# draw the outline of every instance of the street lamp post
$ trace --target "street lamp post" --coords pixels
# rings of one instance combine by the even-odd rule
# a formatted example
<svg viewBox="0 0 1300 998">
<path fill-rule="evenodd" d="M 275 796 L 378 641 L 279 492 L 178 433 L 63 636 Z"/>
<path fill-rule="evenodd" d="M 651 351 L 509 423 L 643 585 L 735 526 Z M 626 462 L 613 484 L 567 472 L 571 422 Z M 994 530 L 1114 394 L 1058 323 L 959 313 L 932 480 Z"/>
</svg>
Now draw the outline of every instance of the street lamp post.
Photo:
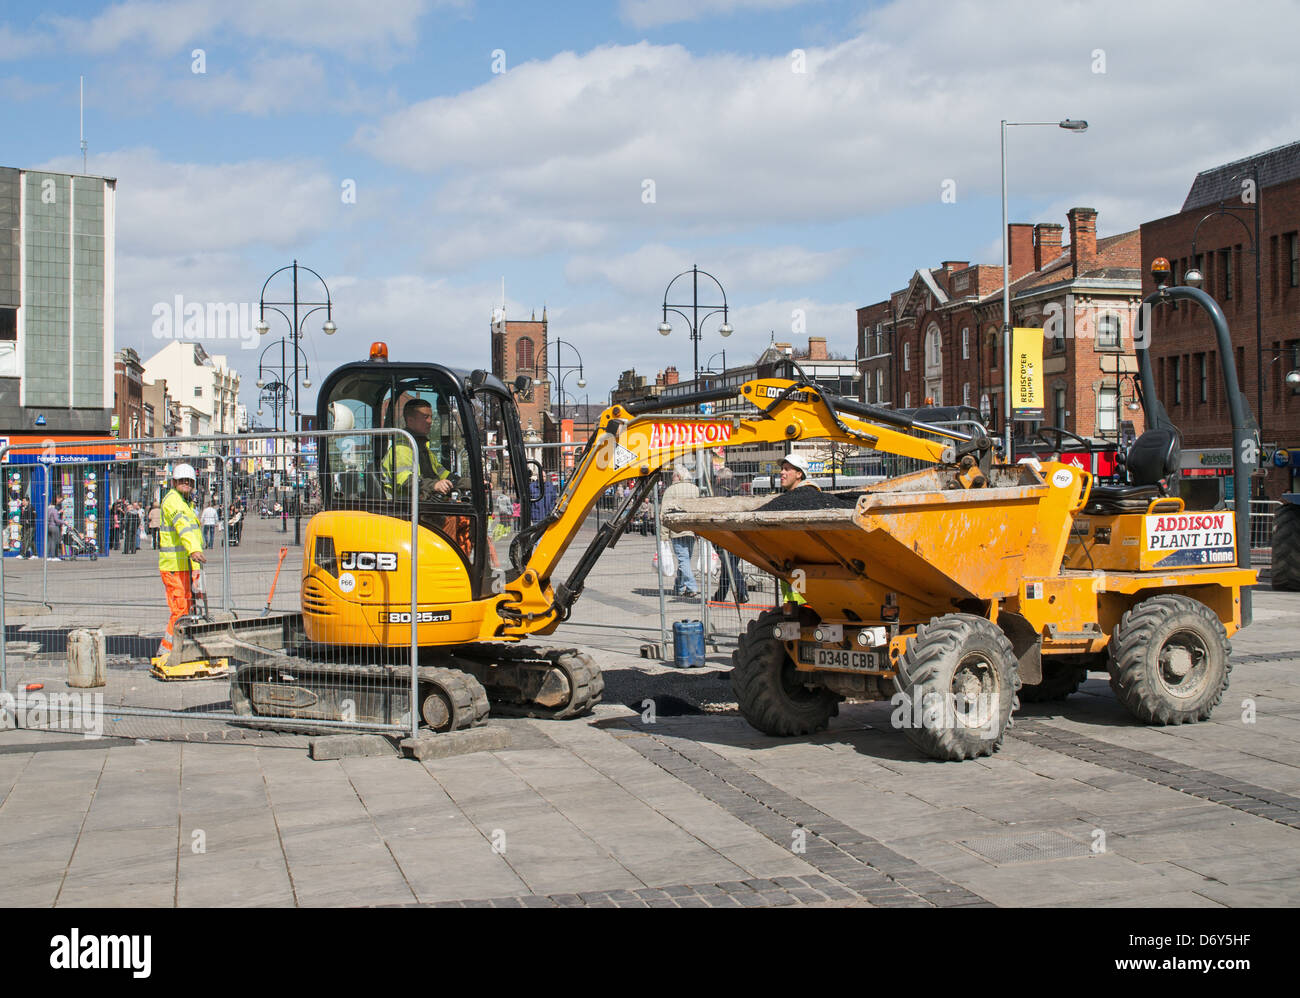
<svg viewBox="0 0 1300 998">
<path fill-rule="evenodd" d="M 1005 449 L 1004 460 L 1013 464 L 1012 445 L 1013 421 L 1012 386 L 1012 357 L 1011 342 L 1012 334 L 1009 279 L 1009 258 L 1007 172 L 1007 128 L 1013 126 L 1053 126 L 1076 132 L 1084 132 L 1089 124 L 1084 120 L 1064 119 L 1060 121 L 1020 122 L 1001 120 L 1002 240 L 1003 248 L 1003 346 L 1005 371 L 1003 375 L 1005 427 Z"/>
<path fill-rule="evenodd" d="M 657 328 L 661 335 L 668 336 L 672 330 L 668 322 L 668 312 L 674 312 L 687 322 L 694 350 L 694 382 L 697 390 L 700 370 L 698 355 L 702 323 L 711 315 L 721 311 L 724 320 L 717 330 L 722 337 L 728 337 L 734 331 L 728 320 L 728 308 L 725 291 L 716 277 L 694 266 L 689 270 L 678 274 L 670 281 L 665 290 L 663 305 L 663 320 Z M 674 283 L 688 274 L 692 275 L 692 303 L 669 304 L 668 296 Z M 701 304 L 699 300 L 699 278 L 702 275 L 713 281 L 722 297 L 722 305 Z M 681 310 L 690 307 L 691 315 Z M 706 309 L 705 314 L 700 316 L 700 308 Z"/>
<path fill-rule="evenodd" d="M 321 331 L 330 336 L 338 329 L 332 320 L 332 306 L 328 286 L 322 277 L 310 268 L 300 266 L 295 259 L 291 265 L 279 268 L 265 280 L 259 299 L 259 321 L 255 327 L 259 335 L 266 335 L 271 328 L 265 319 L 265 312 L 268 308 L 278 313 L 289 323 L 294 350 L 293 357 L 293 407 L 295 435 L 301 430 L 299 395 L 299 342 L 305 334 L 303 326 L 310 315 L 323 308 L 327 314 Z M 295 436 L 294 503 L 295 509 L 295 545 L 301 544 L 301 450 Z M 292 271 L 292 299 L 288 301 L 268 301 L 265 290 L 277 275 L 288 270 Z M 308 272 L 319 281 L 325 292 L 325 301 L 303 301 L 299 294 L 299 269 Z M 292 319 L 283 309 L 292 307 Z M 303 387 L 310 388 L 310 380 L 304 380 Z M 308 311 L 299 314 L 302 307 L 307 307 Z M 284 359 L 282 342 L 282 376 Z"/>
<path fill-rule="evenodd" d="M 556 404 L 558 409 L 557 428 L 557 434 L 562 434 L 562 424 L 564 416 L 564 401 L 565 394 L 563 384 L 566 376 L 576 370 L 578 374 L 577 387 L 584 388 L 587 384 L 583 371 L 583 361 L 581 353 L 571 342 L 555 338 L 556 354 L 555 372 L 556 384 Z M 561 361 L 561 346 L 566 346 L 576 354 L 578 359 L 577 365 L 564 365 Z M 562 453 L 557 462 L 557 470 L 563 472 L 565 463 Z"/>
</svg>

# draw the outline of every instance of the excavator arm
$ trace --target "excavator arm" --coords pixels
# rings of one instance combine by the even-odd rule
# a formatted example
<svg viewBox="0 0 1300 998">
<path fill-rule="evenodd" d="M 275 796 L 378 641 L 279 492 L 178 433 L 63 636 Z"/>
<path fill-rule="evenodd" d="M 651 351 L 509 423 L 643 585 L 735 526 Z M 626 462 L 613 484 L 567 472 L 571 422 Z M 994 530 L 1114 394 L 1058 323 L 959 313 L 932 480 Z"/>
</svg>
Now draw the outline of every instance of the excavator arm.
<svg viewBox="0 0 1300 998">
<path fill-rule="evenodd" d="M 981 470 L 987 474 L 993 445 L 986 435 L 973 436 L 915 420 L 907 415 L 831 394 L 811 383 L 781 379 L 755 379 L 738 386 L 685 395 L 612 406 L 605 410 L 567 486 L 548 515 L 516 538 L 511 553 L 516 572 L 496 605 L 501 637 L 550 632 L 565 618 L 600 554 L 618 540 L 629 518 L 653 489 L 656 473 L 671 462 L 701 451 L 783 441 L 822 439 L 930 462 L 960 465 L 966 484 L 978 486 Z M 552 575 L 592 507 L 607 488 L 634 479 L 638 483 L 615 517 L 603 524 L 565 581 L 552 584 Z M 722 415 L 698 415 L 667 411 L 738 398 L 750 402 L 753 410 Z M 941 439 L 935 440 L 913 435 L 918 429 Z"/>
</svg>

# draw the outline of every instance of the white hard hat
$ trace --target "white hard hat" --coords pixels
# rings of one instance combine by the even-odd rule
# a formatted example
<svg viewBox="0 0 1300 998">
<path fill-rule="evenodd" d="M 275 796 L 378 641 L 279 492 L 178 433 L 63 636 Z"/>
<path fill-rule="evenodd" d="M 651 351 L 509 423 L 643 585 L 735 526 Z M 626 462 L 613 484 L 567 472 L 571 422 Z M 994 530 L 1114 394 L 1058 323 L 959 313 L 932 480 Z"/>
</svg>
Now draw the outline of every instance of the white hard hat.
<svg viewBox="0 0 1300 998">
<path fill-rule="evenodd" d="M 355 423 L 355 416 L 351 409 L 341 402 L 330 403 L 329 410 L 330 422 L 329 429 L 345 431 L 354 429 Z"/>
<path fill-rule="evenodd" d="M 787 463 L 803 473 L 805 477 L 809 477 L 809 468 L 807 458 L 800 454 L 793 452 L 782 457 L 782 463 Z"/>
<path fill-rule="evenodd" d="M 183 480 L 196 481 L 197 477 L 194 468 L 188 464 L 181 463 L 175 466 L 171 477 L 174 480 Z"/>
</svg>

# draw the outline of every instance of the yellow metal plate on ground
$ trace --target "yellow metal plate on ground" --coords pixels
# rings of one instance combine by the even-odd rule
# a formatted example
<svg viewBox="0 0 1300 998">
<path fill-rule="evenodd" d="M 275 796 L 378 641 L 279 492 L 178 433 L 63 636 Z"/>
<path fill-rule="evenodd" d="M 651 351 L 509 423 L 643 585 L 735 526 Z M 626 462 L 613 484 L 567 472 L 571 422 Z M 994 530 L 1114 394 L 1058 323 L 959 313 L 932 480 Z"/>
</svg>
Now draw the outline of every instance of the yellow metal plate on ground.
<svg viewBox="0 0 1300 998">
<path fill-rule="evenodd" d="M 164 681 L 196 680 L 219 678 L 229 675 L 229 664 L 226 658 L 211 660 L 198 660 L 169 666 L 165 657 L 156 657 L 151 660 L 151 674 Z"/>
</svg>

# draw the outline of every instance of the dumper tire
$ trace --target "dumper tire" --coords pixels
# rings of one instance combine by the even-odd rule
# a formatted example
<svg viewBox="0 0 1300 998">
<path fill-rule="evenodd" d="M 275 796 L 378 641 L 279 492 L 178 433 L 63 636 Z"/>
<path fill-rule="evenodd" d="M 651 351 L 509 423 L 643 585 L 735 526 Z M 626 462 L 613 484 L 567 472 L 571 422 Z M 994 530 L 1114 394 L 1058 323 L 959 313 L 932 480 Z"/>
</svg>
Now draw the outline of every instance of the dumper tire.
<svg viewBox="0 0 1300 998">
<path fill-rule="evenodd" d="M 1271 582 L 1273 590 L 1300 591 L 1300 505 L 1284 501 L 1275 514 L 1271 540 Z"/>
<path fill-rule="evenodd" d="M 732 657 L 731 682 L 742 715 L 757 730 L 772 736 L 802 736 L 826 729 L 831 717 L 836 715 L 841 697 L 822 687 L 809 688 L 807 681 L 813 676 L 798 673 L 783 643 L 772 635 L 772 628 L 783 620 L 781 610 L 770 610 L 750 622 Z"/>
<path fill-rule="evenodd" d="M 991 755 L 999 748 L 1014 711 L 1019 680 L 1018 665 L 1010 640 L 997 625 L 983 617 L 957 613 L 931 619 L 929 624 L 919 626 L 899 661 L 894 685 L 904 698 L 896 705 L 890 721 L 902 729 L 909 740 L 933 759 L 956 761 Z"/>
<path fill-rule="evenodd" d="M 1207 720 L 1229 686 L 1231 646 L 1223 623 L 1210 607 L 1184 595 L 1162 594 L 1143 601 L 1124 614 L 1110 645 L 1110 685 L 1120 703 L 1138 719 L 1148 724 L 1169 725 Z"/>
</svg>

